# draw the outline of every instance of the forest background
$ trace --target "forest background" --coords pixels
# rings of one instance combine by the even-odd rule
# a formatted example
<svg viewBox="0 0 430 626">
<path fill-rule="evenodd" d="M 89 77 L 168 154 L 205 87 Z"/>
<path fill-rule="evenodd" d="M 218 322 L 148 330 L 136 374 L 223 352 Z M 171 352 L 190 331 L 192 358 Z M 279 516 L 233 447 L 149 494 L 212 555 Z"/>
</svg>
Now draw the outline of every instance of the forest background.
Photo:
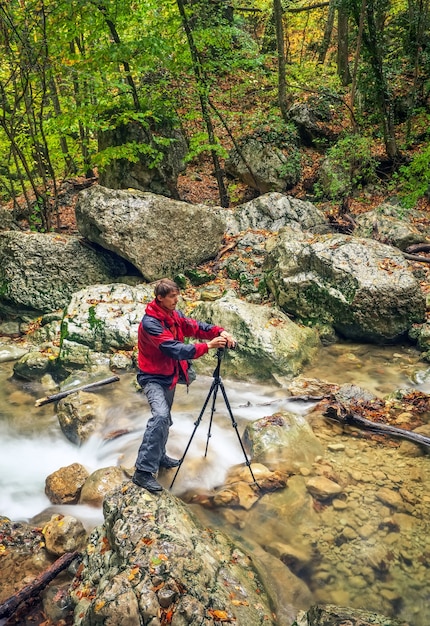
<svg viewBox="0 0 430 626">
<path fill-rule="evenodd" d="M 298 197 L 311 199 L 337 220 L 349 209 L 368 210 L 382 199 L 395 194 L 403 210 L 430 207 L 430 28 L 429 0 L 229 0 L 10 0 L 0 3 L 0 201 L 33 230 L 48 231 L 67 227 L 60 215 L 60 181 L 94 179 L 118 158 L 134 163 L 143 158 L 149 167 L 158 167 L 167 145 L 175 141 L 171 129 L 180 129 L 187 141 L 186 170 L 178 178 L 178 197 L 189 201 L 230 206 L 250 199 L 250 189 L 225 174 L 224 161 L 233 147 L 239 151 L 244 136 L 253 136 L 283 148 L 286 142 L 296 142 L 300 176 L 285 192 Z M 291 110 L 299 103 L 306 104 L 319 123 L 332 131 L 307 143 L 302 141 L 291 119 Z M 328 155 L 333 167 L 342 166 L 351 180 L 342 190 L 330 185 L 322 190 L 318 183 L 319 166 Z M 101 135 L 132 123 L 141 125 L 148 141 L 126 141 L 120 145 L 102 145 Z"/>
</svg>

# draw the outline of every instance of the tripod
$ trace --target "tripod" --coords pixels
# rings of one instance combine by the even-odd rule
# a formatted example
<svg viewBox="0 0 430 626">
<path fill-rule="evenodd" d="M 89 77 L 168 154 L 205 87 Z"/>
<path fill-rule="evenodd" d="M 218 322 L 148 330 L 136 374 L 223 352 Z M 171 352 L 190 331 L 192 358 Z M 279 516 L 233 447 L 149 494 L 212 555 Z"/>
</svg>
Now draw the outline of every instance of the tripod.
<svg viewBox="0 0 430 626">
<path fill-rule="evenodd" d="M 172 488 L 178 473 L 188 451 L 197 429 L 201 422 L 207 406 L 212 395 L 212 401 L 209 426 L 204 456 L 206 457 L 208 449 L 210 437 L 218 390 L 220 389 L 231 420 L 231 423 L 234 428 L 244 456 L 245 462 L 248 467 L 254 483 L 259 487 L 254 475 L 242 441 L 238 432 L 237 423 L 234 418 L 231 408 L 220 374 L 221 361 L 224 353 L 225 348 L 217 348 L 217 365 L 213 373 L 213 380 L 208 394 L 197 420 L 194 424 L 194 429 L 189 440 L 172 481 L 170 485 L 170 489 Z"/>
</svg>

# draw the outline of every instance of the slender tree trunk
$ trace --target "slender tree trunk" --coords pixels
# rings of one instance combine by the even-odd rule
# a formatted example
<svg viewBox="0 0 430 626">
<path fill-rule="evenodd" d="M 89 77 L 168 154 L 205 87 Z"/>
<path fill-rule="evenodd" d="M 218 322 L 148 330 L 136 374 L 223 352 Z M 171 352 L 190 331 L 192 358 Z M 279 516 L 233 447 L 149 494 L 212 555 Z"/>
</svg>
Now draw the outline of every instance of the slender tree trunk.
<svg viewBox="0 0 430 626">
<path fill-rule="evenodd" d="M 366 7 L 368 31 L 368 35 L 367 46 L 370 57 L 370 61 L 375 79 L 376 97 L 382 120 L 383 133 L 387 156 L 394 162 L 400 157 L 396 141 L 392 98 L 390 94 L 388 85 L 383 66 L 382 55 L 379 42 L 378 29 L 376 25 L 375 10 L 373 0 L 368 0 Z"/>
<path fill-rule="evenodd" d="M 215 146 L 216 141 L 215 134 L 209 110 L 208 87 L 206 78 L 203 69 L 200 57 L 194 41 L 193 34 L 187 16 L 183 0 L 177 0 L 177 4 L 187 38 L 193 64 L 193 68 L 199 94 L 199 98 L 203 119 L 205 123 L 208 135 L 210 145 Z M 218 187 L 221 207 L 229 207 L 229 200 L 226 188 L 224 182 L 223 174 L 216 151 L 212 148 L 211 154 Z"/>
<path fill-rule="evenodd" d="M 329 4 L 328 13 L 327 19 L 324 31 L 323 39 L 321 45 L 318 59 L 318 63 L 324 64 L 329 46 L 332 34 L 334 23 L 335 14 L 336 8 L 335 0 L 330 0 Z"/>
<path fill-rule="evenodd" d="M 136 111 L 140 111 L 141 109 L 140 103 L 136 86 L 133 79 L 128 61 L 122 59 L 121 63 L 123 67 L 125 74 L 126 80 L 130 88 L 133 100 L 134 106 Z M 95 0 L 94 4 L 100 11 L 103 15 L 112 37 L 112 39 L 116 45 L 120 45 L 121 41 L 116 27 L 114 23 L 108 16 L 108 12 L 106 6 L 100 2 L 96 1 Z"/>
<path fill-rule="evenodd" d="M 348 13 L 346 9 L 342 7 L 338 7 L 338 42 L 337 65 L 338 72 L 342 85 L 346 86 L 351 82 L 351 78 L 349 70 L 349 50 Z"/>
<path fill-rule="evenodd" d="M 366 0 L 362 0 L 359 22 L 355 56 L 354 59 L 354 63 L 352 79 L 350 97 L 350 106 L 351 120 L 354 130 L 356 130 L 356 124 L 354 114 L 355 95 L 356 91 L 357 79 L 358 66 L 360 55 L 364 24 L 366 7 Z"/>
<path fill-rule="evenodd" d="M 285 46 L 283 20 L 283 11 L 281 3 L 281 0 L 273 0 L 273 10 L 275 22 L 276 39 L 277 45 L 278 67 L 278 99 L 282 117 L 286 123 L 288 120 L 288 111 L 286 91 L 286 67 Z"/>
<path fill-rule="evenodd" d="M 89 149 L 89 140 L 88 131 L 80 119 L 78 123 L 79 133 L 80 145 L 84 168 L 86 178 L 94 178 L 94 173 L 91 163 Z M 72 80 L 73 82 L 73 91 L 76 105 L 79 110 L 82 105 L 81 86 L 75 73 Z M 75 45 L 83 56 L 85 52 L 85 48 L 83 42 L 76 39 L 70 43 L 70 50 L 73 56 L 75 52 Z"/>
<path fill-rule="evenodd" d="M 76 174 L 77 168 L 69 152 L 67 140 L 63 133 L 60 132 L 60 145 L 62 153 L 63 154 L 66 166 L 66 173 Z M 59 118 L 62 114 L 60 102 L 58 95 L 57 85 L 53 76 L 51 75 L 49 79 L 49 89 L 51 101 L 56 115 Z"/>
</svg>

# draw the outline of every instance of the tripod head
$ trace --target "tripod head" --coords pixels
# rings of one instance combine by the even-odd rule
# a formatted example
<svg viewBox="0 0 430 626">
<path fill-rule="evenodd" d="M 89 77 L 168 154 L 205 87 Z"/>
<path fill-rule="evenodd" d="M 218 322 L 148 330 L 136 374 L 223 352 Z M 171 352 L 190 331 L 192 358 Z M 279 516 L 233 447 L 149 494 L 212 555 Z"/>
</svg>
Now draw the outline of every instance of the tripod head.
<svg viewBox="0 0 430 626">
<path fill-rule="evenodd" d="M 226 346 L 218 348 L 217 347 L 216 356 L 217 356 L 219 360 L 225 355 L 226 350 L 236 350 L 238 344 L 236 343 L 230 347 Z"/>
</svg>

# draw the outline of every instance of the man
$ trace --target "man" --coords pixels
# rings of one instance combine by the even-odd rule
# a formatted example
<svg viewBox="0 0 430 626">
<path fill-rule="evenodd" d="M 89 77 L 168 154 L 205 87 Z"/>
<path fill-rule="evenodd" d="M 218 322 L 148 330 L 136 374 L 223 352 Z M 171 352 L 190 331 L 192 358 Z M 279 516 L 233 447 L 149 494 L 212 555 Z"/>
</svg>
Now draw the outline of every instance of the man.
<svg viewBox="0 0 430 626">
<path fill-rule="evenodd" d="M 169 428 L 172 424 L 171 411 L 176 385 L 180 379 L 188 385 L 188 360 L 196 359 L 206 354 L 208 350 L 234 346 L 236 342 L 231 334 L 221 327 L 197 321 L 186 317 L 176 309 L 179 297 L 179 287 L 170 279 L 162 279 L 157 284 L 154 291 L 155 299 L 147 305 L 145 314 L 138 328 L 138 370 L 137 379 L 145 394 L 150 405 L 152 417 L 149 419 L 137 457 L 133 482 L 151 492 L 160 492 L 163 488 L 154 477 L 160 467 L 170 469 L 178 466 L 180 461 L 166 456 L 166 450 Z M 207 341 L 200 343 L 184 344 L 185 336 Z"/>
</svg>

